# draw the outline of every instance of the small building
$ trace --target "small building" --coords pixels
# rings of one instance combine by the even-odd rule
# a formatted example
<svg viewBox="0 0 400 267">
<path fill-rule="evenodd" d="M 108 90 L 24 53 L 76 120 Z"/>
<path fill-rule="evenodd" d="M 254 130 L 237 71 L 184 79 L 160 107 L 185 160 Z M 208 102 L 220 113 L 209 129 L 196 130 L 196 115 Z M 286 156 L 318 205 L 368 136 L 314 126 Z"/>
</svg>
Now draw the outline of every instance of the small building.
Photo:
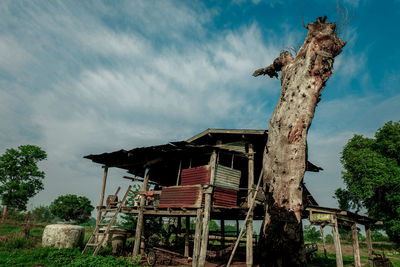
<svg viewBox="0 0 400 267">
<path fill-rule="evenodd" d="M 263 154 L 268 135 L 266 130 L 208 129 L 184 141 L 174 142 L 162 145 L 136 148 L 129 150 L 123 150 L 84 157 L 104 166 L 104 171 L 97 224 L 101 224 L 104 215 L 110 207 L 113 197 L 108 199 L 108 205 L 104 205 L 104 192 L 106 185 L 108 168 L 120 168 L 126 170 L 131 176 L 125 178 L 143 182 L 141 191 L 137 193 L 141 196 L 140 203 L 135 206 L 126 206 L 123 200 L 118 213 L 138 214 L 138 221 L 135 233 L 134 255 L 138 254 L 140 249 L 140 243 L 144 229 L 143 217 L 148 216 L 186 218 L 186 223 L 190 222 L 190 218 L 196 217 L 196 229 L 193 238 L 190 238 L 189 226 L 186 226 L 184 255 L 193 257 L 193 266 L 202 266 L 205 260 L 210 237 L 219 239 L 222 244 L 230 238 L 225 235 L 224 220 L 244 220 L 248 212 L 252 197 L 256 192 L 256 185 L 261 176 Z M 255 207 L 247 223 L 247 242 L 246 259 L 248 265 L 252 265 L 253 255 L 253 248 L 255 241 L 253 234 L 253 220 L 262 220 L 264 215 L 262 184 L 255 197 Z M 303 218 L 308 218 L 313 210 L 315 216 L 318 204 L 302 183 L 304 211 Z M 221 232 L 219 236 L 209 235 L 209 220 L 221 220 Z M 307 161 L 306 171 L 317 172 L 323 169 Z M 155 184 L 154 190 L 149 190 L 149 184 Z M 153 201 L 145 201 L 150 196 Z"/>
</svg>

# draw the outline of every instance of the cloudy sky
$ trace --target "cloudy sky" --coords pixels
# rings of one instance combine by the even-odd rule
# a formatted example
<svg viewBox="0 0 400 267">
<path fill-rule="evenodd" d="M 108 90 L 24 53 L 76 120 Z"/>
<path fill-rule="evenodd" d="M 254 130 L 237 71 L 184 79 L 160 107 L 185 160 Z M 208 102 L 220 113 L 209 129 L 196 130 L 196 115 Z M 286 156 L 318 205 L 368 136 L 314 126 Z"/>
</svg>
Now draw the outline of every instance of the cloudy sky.
<svg viewBox="0 0 400 267">
<path fill-rule="evenodd" d="M 280 91 L 279 80 L 250 76 L 255 69 L 269 65 L 282 49 L 295 46 L 304 39 L 306 31 L 302 26 L 302 16 L 306 24 L 319 16 L 327 15 L 332 22 L 337 20 L 336 1 L 291 0 L 249 1 L 243 0 L 229 1 L 15 1 L 1 0 L 0 5 L 0 154 L 6 149 L 24 144 L 40 145 L 48 154 L 48 160 L 40 165 L 46 173 L 45 189 L 31 200 L 28 209 L 43 204 L 47 205 L 59 195 L 70 193 L 88 196 L 94 204 L 98 203 L 102 174 L 101 167 L 81 157 L 85 155 L 158 144 L 185 139 L 208 128 L 247 128 L 266 129 Z M 370 136 L 387 121 L 400 119 L 400 63 L 398 19 L 400 15 L 400 1 L 386 1 L 384 5 L 373 1 L 340 1 L 347 7 L 352 18 L 340 36 L 348 42 L 334 65 L 335 71 L 323 93 L 309 135 L 309 160 L 325 169 L 319 174 L 306 174 L 305 181 L 319 203 L 328 206 L 338 206 L 332 197 L 334 190 L 342 185 L 341 178 L 340 151 L 348 139 L 355 133 Z M 114 191 L 117 185 L 128 185 L 121 176 L 125 173 L 111 168 L 108 192 Z"/>
</svg>

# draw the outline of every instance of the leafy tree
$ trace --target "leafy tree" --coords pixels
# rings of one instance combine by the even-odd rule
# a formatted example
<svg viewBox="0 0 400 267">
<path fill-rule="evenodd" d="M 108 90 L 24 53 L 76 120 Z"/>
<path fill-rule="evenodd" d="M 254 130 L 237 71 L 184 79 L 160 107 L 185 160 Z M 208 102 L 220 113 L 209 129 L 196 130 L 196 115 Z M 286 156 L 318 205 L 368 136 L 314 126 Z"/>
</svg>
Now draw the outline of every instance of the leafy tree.
<svg viewBox="0 0 400 267">
<path fill-rule="evenodd" d="M 66 221 L 72 221 L 70 220 L 76 221 L 79 223 L 84 223 L 90 220 L 90 215 L 94 208 L 91 204 L 90 200 L 86 197 L 69 194 L 60 196 L 51 203 L 50 208 L 51 213 L 56 216 Z"/>
<path fill-rule="evenodd" d="M 345 170 L 341 175 L 346 185 L 346 189 L 337 189 L 335 195 L 341 205 L 349 205 L 346 207 L 355 207 L 359 208 L 363 207 L 367 209 L 368 215 L 384 222 L 384 229 L 392 241 L 400 244 L 400 121 L 394 123 L 390 121 L 377 131 L 374 138 L 367 138 L 360 135 L 355 135 L 347 143 L 342 152 L 341 161 Z"/>
<path fill-rule="evenodd" d="M 317 242 L 321 241 L 321 236 L 320 231 L 315 228 L 315 227 L 310 224 L 304 226 L 303 229 L 304 240 L 308 242 Z"/>
<path fill-rule="evenodd" d="M 3 205 L 12 210 L 16 210 L 21 211 L 26 210 L 26 206 L 29 199 L 35 195 L 41 190 L 43 190 L 43 180 L 45 176 L 44 172 L 39 170 L 37 163 L 47 158 L 47 154 L 40 147 L 33 145 L 23 145 L 18 147 L 18 149 L 11 148 L 6 150 L 4 154 L 0 156 L 0 198 L 2 201 Z"/>
<path fill-rule="evenodd" d="M 32 210 L 31 214 L 34 221 L 39 222 L 52 222 L 55 218 L 53 214 L 51 212 L 49 206 L 46 206 L 43 205 L 36 207 Z"/>
</svg>

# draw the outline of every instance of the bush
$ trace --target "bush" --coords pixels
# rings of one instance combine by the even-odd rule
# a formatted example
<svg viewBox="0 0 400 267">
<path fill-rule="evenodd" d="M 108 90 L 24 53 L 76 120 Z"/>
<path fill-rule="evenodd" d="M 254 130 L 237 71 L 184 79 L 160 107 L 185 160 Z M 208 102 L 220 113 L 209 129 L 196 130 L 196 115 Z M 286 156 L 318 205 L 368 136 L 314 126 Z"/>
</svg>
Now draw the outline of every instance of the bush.
<svg viewBox="0 0 400 267">
<path fill-rule="evenodd" d="M 0 241 L 0 248 L 13 249 L 30 248 L 33 246 L 33 242 L 32 239 L 25 237 L 17 236 L 13 236 L 11 237 Z"/>
<path fill-rule="evenodd" d="M 313 226 L 309 224 L 310 225 L 305 225 L 303 230 L 304 240 L 304 241 L 311 242 L 316 242 L 321 241 L 321 235 L 319 230 L 318 230 Z"/>
<path fill-rule="evenodd" d="M 90 220 L 90 215 L 94 208 L 91 204 L 90 200 L 87 197 L 74 195 L 68 194 L 70 195 L 64 195 L 60 196 L 52 202 L 50 206 L 50 210 L 53 215 L 58 217 L 66 221 L 76 220 L 79 223 L 84 223 Z"/>
</svg>

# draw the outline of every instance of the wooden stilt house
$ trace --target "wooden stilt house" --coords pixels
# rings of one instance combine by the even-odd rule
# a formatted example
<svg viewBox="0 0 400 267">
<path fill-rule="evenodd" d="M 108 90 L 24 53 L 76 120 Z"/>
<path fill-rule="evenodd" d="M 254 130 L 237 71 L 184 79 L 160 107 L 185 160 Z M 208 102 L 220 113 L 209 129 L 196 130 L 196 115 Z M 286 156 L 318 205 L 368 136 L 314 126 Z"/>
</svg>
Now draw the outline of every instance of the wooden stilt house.
<svg viewBox="0 0 400 267">
<path fill-rule="evenodd" d="M 218 238 L 224 243 L 227 239 L 225 235 L 224 220 L 243 220 L 247 214 L 250 201 L 255 193 L 255 185 L 258 181 L 262 166 L 263 153 L 268 136 L 267 131 L 263 130 L 246 130 L 208 129 L 184 141 L 174 142 L 162 145 L 136 148 L 129 150 L 123 150 L 84 157 L 104 166 L 103 184 L 101 188 L 96 231 L 100 229 L 103 219 L 107 217 L 114 219 L 118 213 L 138 214 L 133 256 L 142 252 L 140 245 L 143 240 L 144 223 L 144 217 L 149 216 L 186 218 L 187 223 L 195 216 L 196 222 L 194 236 L 186 229 L 184 255 L 193 257 L 193 266 L 204 266 L 207 255 L 210 234 L 209 225 L 211 219 L 221 220 L 221 232 Z M 125 206 L 126 194 L 122 201 L 116 202 L 116 206 L 111 207 L 113 198 L 109 196 L 107 206 L 104 202 L 104 194 L 107 178 L 108 168 L 123 168 L 137 181 L 142 181 L 142 188 L 139 193 L 141 197 L 139 205 L 135 206 Z M 259 191 L 256 200 L 256 205 L 247 223 L 246 252 L 246 258 L 247 266 L 253 266 L 253 246 L 255 241 L 253 237 L 253 220 L 262 220 L 264 214 L 263 207 L 263 193 Z M 318 204 L 303 184 L 304 207 L 317 207 Z M 317 172 L 323 170 L 307 161 L 307 171 Z M 98 248 L 100 241 L 95 242 L 94 235 L 87 245 Z M 145 201 L 149 194 L 157 197 L 158 201 Z M 149 192 L 149 183 L 157 184 L 157 188 Z M 105 224 L 106 229 L 110 229 L 111 224 Z M 307 211 L 304 216 L 308 216 Z"/>
</svg>

